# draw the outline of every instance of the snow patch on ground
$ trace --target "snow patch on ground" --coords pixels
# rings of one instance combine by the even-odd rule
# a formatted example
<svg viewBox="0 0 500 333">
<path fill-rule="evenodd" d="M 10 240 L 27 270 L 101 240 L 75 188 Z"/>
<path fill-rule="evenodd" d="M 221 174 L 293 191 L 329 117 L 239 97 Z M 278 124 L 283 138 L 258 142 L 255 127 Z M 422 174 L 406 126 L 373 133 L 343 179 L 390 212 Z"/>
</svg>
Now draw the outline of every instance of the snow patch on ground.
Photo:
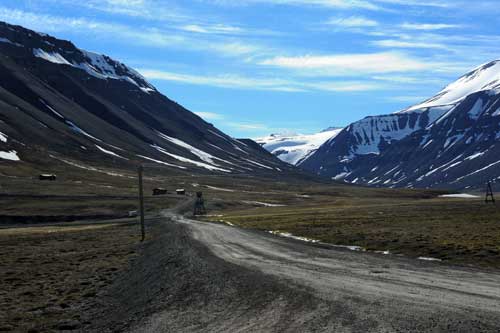
<svg viewBox="0 0 500 333">
<path fill-rule="evenodd" d="M 429 257 L 419 257 L 416 259 L 420 260 L 429 261 L 436 261 L 440 262 L 443 260 L 441 259 Z"/>
<path fill-rule="evenodd" d="M 462 193 L 460 194 L 455 194 L 441 195 L 438 197 L 445 198 L 468 198 L 472 199 L 473 198 L 479 198 L 479 196 L 468 194 Z"/>
<path fill-rule="evenodd" d="M 10 40 L 6 38 L 2 37 L 0 37 L 0 42 L 9 44 L 14 45 L 18 47 L 25 47 L 21 44 L 13 42 Z"/>
<path fill-rule="evenodd" d="M 125 81 L 135 85 L 143 92 L 148 94 L 156 89 L 150 84 L 146 80 L 143 76 L 133 69 L 119 62 L 115 61 L 108 57 L 103 55 L 83 50 L 80 50 L 87 61 L 80 63 L 70 63 L 64 56 L 57 52 L 49 52 L 38 48 L 33 50 L 34 56 L 45 60 L 49 62 L 61 65 L 66 65 L 83 70 L 88 74 L 99 79 L 112 79 Z M 118 74 L 118 69 L 127 74 L 127 75 Z M 141 84 L 140 84 L 136 81 L 141 81 Z"/>
<path fill-rule="evenodd" d="M 7 138 L 8 138 L 4 133 L 0 132 L 0 141 L 5 143 L 7 142 Z"/>
<path fill-rule="evenodd" d="M 267 207 L 284 207 L 287 205 L 279 204 L 275 204 L 262 202 L 256 201 L 243 201 L 243 203 L 249 204 L 262 206 Z"/>
<path fill-rule="evenodd" d="M 318 243 L 321 241 L 303 237 L 292 235 L 294 234 L 284 232 L 276 231 L 267 231 L 271 234 L 282 237 L 289 238 L 306 242 L 313 243 Z"/>
<path fill-rule="evenodd" d="M 74 131 L 88 137 L 100 142 L 102 142 L 103 141 L 93 136 L 82 129 L 72 122 L 68 120 L 65 120 L 66 124 Z"/>
<path fill-rule="evenodd" d="M 255 165 L 260 167 L 263 168 L 267 169 L 274 170 L 273 168 L 263 164 L 257 162 L 249 159 L 244 159 L 248 162 Z"/>
<path fill-rule="evenodd" d="M 211 164 L 195 161 L 181 156 L 167 152 L 164 148 L 154 145 L 150 146 L 154 148 L 164 154 L 169 156 L 182 162 L 191 164 L 207 169 L 211 171 L 220 171 L 228 173 L 231 173 L 231 171 L 218 167 L 211 165 Z"/>
<path fill-rule="evenodd" d="M 117 154 L 98 145 L 95 145 L 98 149 L 104 153 L 106 153 L 107 154 L 121 159 L 128 160 L 128 159 Z"/>
<path fill-rule="evenodd" d="M 19 159 L 17 152 L 14 150 L 10 150 L 12 151 L 0 151 L 0 159 L 15 161 L 20 161 L 20 157 Z"/>
<path fill-rule="evenodd" d="M 219 191 L 230 192 L 237 192 L 234 190 L 230 189 L 222 188 L 206 185 L 205 186 L 206 188 L 215 190 Z"/>
<path fill-rule="evenodd" d="M 35 57 L 41 58 L 52 63 L 73 66 L 73 65 L 60 54 L 56 52 L 47 52 L 41 49 L 33 49 L 33 53 Z"/>
<path fill-rule="evenodd" d="M 167 166 L 171 167 L 175 167 L 181 169 L 188 169 L 185 167 L 176 165 L 162 161 L 158 160 L 145 156 L 141 155 L 137 155 L 137 156 L 150 161 Z"/>
<path fill-rule="evenodd" d="M 498 89 L 498 81 L 500 78 L 500 62 L 496 61 L 480 66 L 471 72 L 465 75 L 445 88 L 435 96 L 428 100 L 409 108 L 404 111 L 411 111 L 424 108 L 447 105 L 456 104 L 471 94 L 476 92 L 494 89 Z"/>
</svg>

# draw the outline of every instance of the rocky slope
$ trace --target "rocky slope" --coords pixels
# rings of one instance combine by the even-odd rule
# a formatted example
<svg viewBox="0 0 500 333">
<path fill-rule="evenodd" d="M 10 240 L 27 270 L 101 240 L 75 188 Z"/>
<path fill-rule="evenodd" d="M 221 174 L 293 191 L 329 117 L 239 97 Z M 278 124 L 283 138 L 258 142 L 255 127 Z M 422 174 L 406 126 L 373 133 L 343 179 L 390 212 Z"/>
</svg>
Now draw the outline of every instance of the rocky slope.
<svg viewBox="0 0 500 333">
<path fill-rule="evenodd" d="M 487 181 L 500 179 L 500 78 L 500 61 L 494 61 L 477 68 L 448 86 L 435 96 L 419 104 L 394 114 L 369 117 L 351 124 L 334 138 L 328 141 L 299 165 L 318 174 L 352 183 L 394 187 L 447 188 L 457 189 L 470 188 L 482 188 Z"/>
<path fill-rule="evenodd" d="M 149 163 L 183 172 L 219 173 L 223 174 L 246 173 L 252 174 L 287 171 L 289 167 L 258 146 L 233 139 L 163 95 L 135 70 L 107 56 L 81 50 L 70 42 L 4 23 L 0 24 L 0 167 L 21 168 L 26 165 L 44 165 L 47 170 L 51 164 L 65 164 L 69 167 L 91 169 L 98 165 L 107 165 L 129 167 L 142 163 Z"/>
<path fill-rule="evenodd" d="M 305 159 L 319 148 L 323 143 L 337 135 L 341 130 L 341 128 L 334 128 L 332 127 L 318 133 L 309 135 L 299 134 L 272 134 L 266 137 L 261 138 L 254 140 L 260 145 L 283 161 L 293 165 L 300 164 Z"/>
</svg>

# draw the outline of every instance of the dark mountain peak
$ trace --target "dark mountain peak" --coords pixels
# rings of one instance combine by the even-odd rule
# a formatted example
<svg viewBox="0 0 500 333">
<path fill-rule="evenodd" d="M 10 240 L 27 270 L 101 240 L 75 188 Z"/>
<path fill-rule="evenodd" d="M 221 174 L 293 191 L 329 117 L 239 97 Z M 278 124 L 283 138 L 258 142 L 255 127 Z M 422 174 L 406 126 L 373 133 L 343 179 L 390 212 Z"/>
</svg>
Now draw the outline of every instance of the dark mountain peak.
<svg viewBox="0 0 500 333">
<path fill-rule="evenodd" d="M 16 26 L 0 22 L 0 139 L 0 162 L 10 161 L 14 166 L 24 163 L 34 166 L 62 164 L 72 167 L 100 172 L 102 166 L 134 167 L 139 163 L 151 163 L 170 168 L 176 172 L 237 173 L 285 172 L 293 169 L 259 148 L 231 138 L 186 109 L 161 94 L 140 74 L 126 65 L 107 56 L 79 49 L 72 43 Z"/>
<path fill-rule="evenodd" d="M 127 81 L 135 85 L 145 92 L 155 92 L 156 90 L 141 74 L 124 64 L 105 55 L 79 49 L 73 43 L 17 26 L 13 26 L 0 21 L 0 46 L 4 48 L 7 54 L 16 59 L 30 58 L 34 57 L 45 61 L 64 66 L 69 66 L 83 71 L 87 74 L 100 79 L 110 79 Z"/>
<path fill-rule="evenodd" d="M 351 124 L 335 138 L 327 142 L 301 164 L 302 167 L 322 175 L 344 180 L 348 182 L 376 186 L 405 187 L 440 187 L 457 188 L 482 187 L 487 180 L 500 178 L 500 165 L 497 157 L 500 152 L 500 62 L 496 60 L 479 67 L 458 79 L 433 97 L 424 102 L 393 114 L 367 117 Z"/>
</svg>

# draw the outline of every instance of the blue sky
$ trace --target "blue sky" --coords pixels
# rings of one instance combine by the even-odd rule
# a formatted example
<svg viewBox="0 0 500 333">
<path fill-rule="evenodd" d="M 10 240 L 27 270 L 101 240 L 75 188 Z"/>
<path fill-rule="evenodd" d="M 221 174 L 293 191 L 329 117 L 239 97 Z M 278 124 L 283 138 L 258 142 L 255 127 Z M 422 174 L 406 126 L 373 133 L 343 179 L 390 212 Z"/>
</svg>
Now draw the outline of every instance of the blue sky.
<svg viewBox="0 0 500 333">
<path fill-rule="evenodd" d="M 330 126 L 343 126 L 367 116 L 394 112 L 427 98 L 472 68 L 500 57 L 500 10 L 497 1 L 391 0 L 134 0 L 2 0 L 0 4 L 0 20 L 24 26 L 72 41 L 81 48 L 106 54 L 139 70 L 163 93 L 234 137 L 253 137 L 279 132 L 312 133 Z"/>
</svg>

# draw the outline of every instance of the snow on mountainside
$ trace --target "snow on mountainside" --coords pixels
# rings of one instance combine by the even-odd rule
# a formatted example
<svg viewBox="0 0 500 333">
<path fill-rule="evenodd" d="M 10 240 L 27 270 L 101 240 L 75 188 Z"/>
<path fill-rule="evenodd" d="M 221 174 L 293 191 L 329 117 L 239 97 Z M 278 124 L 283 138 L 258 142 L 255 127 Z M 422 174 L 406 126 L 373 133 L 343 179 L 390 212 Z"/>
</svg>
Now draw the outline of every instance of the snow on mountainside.
<svg viewBox="0 0 500 333">
<path fill-rule="evenodd" d="M 476 92 L 487 90 L 496 90 L 500 89 L 500 61 L 498 60 L 480 66 L 463 76 L 453 83 L 449 85 L 436 95 L 433 97 L 421 103 L 400 112 L 408 112 L 431 107 L 450 105 L 455 105 L 469 95 Z"/>
<path fill-rule="evenodd" d="M 35 166 L 61 164 L 92 171 L 100 170 L 95 166 L 134 167 L 139 163 L 151 163 L 169 167 L 179 172 L 227 173 L 247 173 L 251 174 L 294 171 L 291 167 L 277 159 L 259 146 L 231 138 L 200 118 L 158 92 L 144 77 L 131 68 L 107 56 L 82 50 L 67 41 L 61 40 L 20 27 L 0 22 L 0 128 L 0 164 L 14 166 L 28 164 Z"/>
<path fill-rule="evenodd" d="M 319 133 L 309 135 L 299 134 L 272 134 L 266 137 L 256 139 L 255 141 L 263 146 L 267 150 L 285 162 L 294 165 L 299 165 L 308 156 L 319 148 L 326 141 L 335 137 L 342 129 L 340 128 L 330 128 Z"/>
<path fill-rule="evenodd" d="M 500 103 L 500 61 L 493 61 L 472 71 L 448 86 L 433 98 L 394 114 L 368 117 L 351 124 L 309 156 L 301 163 L 301 167 L 325 176 L 352 183 L 394 187 L 436 187 L 457 188 L 482 187 L 486 181 L 500 179 Z"/>
</svg>

